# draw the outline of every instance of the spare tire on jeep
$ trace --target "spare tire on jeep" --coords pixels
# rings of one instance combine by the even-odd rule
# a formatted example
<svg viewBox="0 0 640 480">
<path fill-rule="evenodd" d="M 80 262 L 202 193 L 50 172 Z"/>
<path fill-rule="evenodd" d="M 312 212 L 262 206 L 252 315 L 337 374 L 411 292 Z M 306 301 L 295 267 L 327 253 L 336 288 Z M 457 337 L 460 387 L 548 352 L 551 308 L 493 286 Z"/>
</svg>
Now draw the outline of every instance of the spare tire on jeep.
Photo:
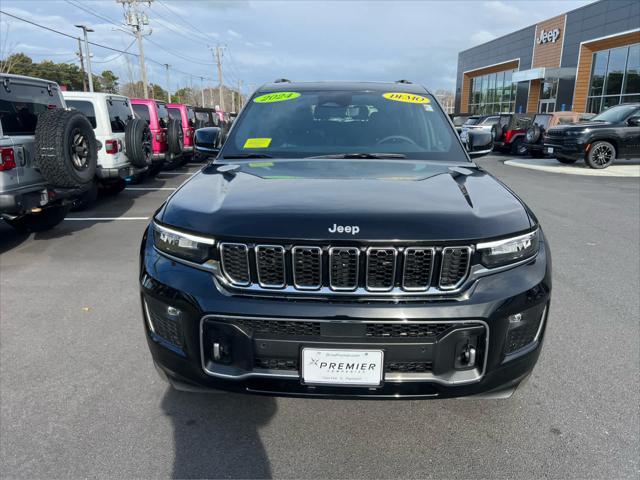
<svg viewBox="0 0 640 480">
<path fill-rule="evenodd" d="M 183 132 L 182 125 L 181 121 L 174 119 L 170 119 L 167 132 L 169 152 L 175 155 L 179 155 L 182 154 L 183 146 Z"/>
<path fill-rule="evenodd" d="M 138 168 L 143 168 L 151 165 L 153 151 L 152 148 L 152 133 L 146 121 L 137 118 L 133 118 L 127 123 L 125 133 L 125 148 L 127 156 L 132 165 Z"/>
<path fill-rule="evenodd" d="M 35 164 L 48 183 L 55 187 L 78 187 L 93 181 L 96 173 L 97 163 L 97 144 L 93 128 L 86 116 L 77 110 L 59 109 L 53 109 L 46 111 L 39 115 L 35 131 Z"/>
<path fill-rule="evenodd" d="M 539 125 L 535 124 L 532 124 L 527 130 L 525 135 L 527 143 L 536 143 L 540 137 L 541 133 L 541 129 Z"/>
</svg>

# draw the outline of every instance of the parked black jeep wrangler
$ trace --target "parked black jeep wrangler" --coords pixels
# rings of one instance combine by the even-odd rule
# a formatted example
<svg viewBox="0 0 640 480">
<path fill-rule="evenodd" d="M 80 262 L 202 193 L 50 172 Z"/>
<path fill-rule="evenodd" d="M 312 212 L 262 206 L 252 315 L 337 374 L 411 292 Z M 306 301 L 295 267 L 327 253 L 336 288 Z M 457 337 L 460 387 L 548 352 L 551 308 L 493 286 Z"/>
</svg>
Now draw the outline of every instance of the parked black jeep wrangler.
<svg viewBox="0 0 640 480">
<path fill-rule="evenodd" d="M 214 161 L 181 186 L 157 211 L 142 240 L 139 276 L 145 329 L 153 360 L 162 376 L 178 389 L 217 389 L 274 395 L 398 398 L 403 397 L 429 398 L 467 395 L 506 396 L 531 373 L 542 346 L 551 292 L 551 264 L 548 246 L 536 217 L 514 193 L 471 161 L 465 148 L 442 109 L 425 88 L 409 83 L 294 83 L 282 81 L 262 86 L 248 102 Z M 219 128 L 198 130 L 195 147 L 209 154 L 219 148 Z M 485 152 L 493 145 L 490 132 L 469 131 L 467 150 Z"/>
<path fill-rule="evenodd" d="M 544 150 L 546 154 L 553 155 L 562 163 L 570 164 L 582 159 L 590 168 L 599 169 L 605 168 L 612 164 L 617 158 L 640 158 L 640 103 L 631 103 L 614 106 L 608 109 L 586 122 L 572 125 L 559 125 L 548 130 L 544 138 Z"/>
</svg>

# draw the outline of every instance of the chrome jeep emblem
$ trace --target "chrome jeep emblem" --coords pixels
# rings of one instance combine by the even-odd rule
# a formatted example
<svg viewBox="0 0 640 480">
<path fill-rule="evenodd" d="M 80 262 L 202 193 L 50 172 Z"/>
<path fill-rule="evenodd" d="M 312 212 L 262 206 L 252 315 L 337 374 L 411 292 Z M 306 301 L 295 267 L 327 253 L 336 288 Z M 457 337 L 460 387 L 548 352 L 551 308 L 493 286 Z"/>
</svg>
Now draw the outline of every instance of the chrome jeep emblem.
<svg viewBox="0 0 640 480">
<path fill-rule="evenodd" d="M 360 232 L 360 227 L 356 225 L 350 226 L 345 226 L 341 225 L 333 224 L 333 226 L 328 228 L 329 233 L 349 233 L 353 235 L 355 235 Z"/>
</svg>

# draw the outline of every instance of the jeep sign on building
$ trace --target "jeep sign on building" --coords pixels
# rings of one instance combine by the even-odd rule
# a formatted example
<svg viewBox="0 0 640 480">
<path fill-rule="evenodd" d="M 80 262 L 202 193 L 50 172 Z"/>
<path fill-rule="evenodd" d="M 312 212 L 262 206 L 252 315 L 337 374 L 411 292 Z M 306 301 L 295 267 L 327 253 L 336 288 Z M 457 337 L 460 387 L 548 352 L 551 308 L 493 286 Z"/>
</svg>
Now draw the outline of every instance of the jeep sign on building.
<svg viewBox="0 0 640 480">
<path fill-rule="evenodd" d="M 502 112 L 533 112 L 572 111 L 597 113 L 606 108 L 620 103 L 640 101 L 640 3 L 636 0 L 601 0 L 459 53 L 456 92 L 456 111 L 462 113 L 487 114 Z"/>
</svg>

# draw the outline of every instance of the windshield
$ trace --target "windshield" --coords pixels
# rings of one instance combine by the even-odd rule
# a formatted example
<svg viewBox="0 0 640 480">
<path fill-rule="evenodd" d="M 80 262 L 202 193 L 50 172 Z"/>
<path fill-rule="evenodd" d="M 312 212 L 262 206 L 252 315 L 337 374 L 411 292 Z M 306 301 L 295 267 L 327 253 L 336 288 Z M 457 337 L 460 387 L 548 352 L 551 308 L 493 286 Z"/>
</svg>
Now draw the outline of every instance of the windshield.
<svg viewBox="0 0 640 480">
<path fill-rule="evenodd" d="M 480 118 L 478 117 L 471 117 L 473 118 L 468 118 L 464 123 L 464 125 L 477 125 L 480 120 Z"/>
<path fill-rule="evenodd" d="M 533 120 L 533 124 L 537 125 L 542 128 L 546 129 L 549 125 L 551 119 L 551 115 L 545 114 L 539 114 L 535 116 Z"/>
<path fill-rule="evenodd" d="M 620 122 L 627 118 L 633 112 L 638 109 L 637 105 L 618 105 L 620 106 L 615 106 L 597 115 L 590 120 L 593 121 L 597 121 L 610 122 L 615 123 Z"/>
<path fill-rule="evenodd" d="M 324 155 L 357 154 L 394 155 L 417 159 L 452 160 L 467 160 L 455 133 L 445 116 L 431 96 L 391 92 L 365 91 L 333 91 L 278 92 L 260 95 L 252 99 L 238 119 L 221 152 L 222 157 L 264 156 L 284 158 L 315 157 Z"/>
</svg>

